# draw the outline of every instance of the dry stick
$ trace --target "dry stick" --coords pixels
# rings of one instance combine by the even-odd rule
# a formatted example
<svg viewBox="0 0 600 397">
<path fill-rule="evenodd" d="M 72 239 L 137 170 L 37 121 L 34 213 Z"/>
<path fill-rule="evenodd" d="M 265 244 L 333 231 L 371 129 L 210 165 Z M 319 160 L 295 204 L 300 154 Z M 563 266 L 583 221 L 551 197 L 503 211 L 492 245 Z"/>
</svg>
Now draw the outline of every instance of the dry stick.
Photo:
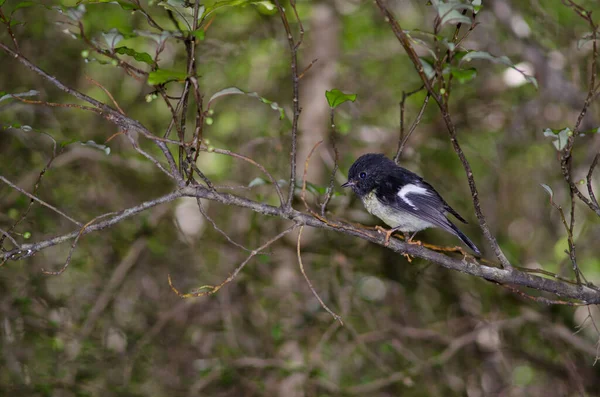
<svg viewBox="0 0 600 397">
<path fill-rule="evenodd" d="M 55 139 L 50 135 L 46 133 L 42 134 L 49 136 L 53 143 L 53 149 L 51 157 L 42 170 L 39 174 L 34 185 L 33 191 L 33 195 L 37 194 L 41 181 L 43 177 L 54 161 L 58 155 L 62 153 L 63 148 L 60 153 L 57 154 L 56 150 L 57 148 L 57 143 Z M 35 200 L 31 199 L 28 206 L 18 219 L 12 224 L 5 235 L 5 236 L 10 237 L 10 233 L 24 220 L 25 220 L 29 213 Z M 4 236 L 0 238 L 0 248 L 2 247 L 5 239 Z"/>
<path fill-rule="evenodd" d="M 600 304 L 600 293 L 596 287 L 587 285 L 573 285 L 568 282 L 557 281 L 555 275 L 550 278 L 537 276 L 518 270 L 510 271 L 486 265 L 481 262 L 471 262 L 442 254 L 417 245 L 411 245 L 396 239 L 391 239 L 387 248 L 395 252 L 404 252 L 449 269 L 499 283 L 523 286 L 547 292 L 567 298 L 579 300 L 588 304 Z M 200 185 L 184 187 L 159 198 L 145 202 L 122 211 L 120 214 L 109 219 L 92 225 L 85 230 L 84 234 L 104 229 L 120 222 L 147 209 L 163 203 L 170 202 L 180 197 L 188 197 L 203 198 L 231 206 L 249 209 L 261 214 L 290 220 L 308 226 L 341 233 L 352 236 L 383 246 L 384 238 L 379 234 L 363 228 L 358 228 L 346 223 L 332 223 L 309 214 L 304 214 L 294 209 L 290 212 L 278 207 L 250 200 L 246 198 L 227 193 L 214 191 Z M 79 231 L 76 231 L 30 244 L 23 244 L 20 248 L 0 253 L 0 258 L 4 261 L 9 260 L 17 260 L 27 258 L 48 247 L 60 244 L 77 237 Z"/>
<path fill-rule="evenodd" d="M 587 180 L 587 185 L 588 191 L 590 198 L 596 207 L 600 207 L 594 193 L 592 186 L 592 177 L 594 170 L 597 165 L 600 158 L 600 153 L 597 153 L 590 167 L 586 178 Z"/>
<path fill-rule="evenodd" d="M 8 238 L 11 243 L 18 249 L 20 249 L 20 246 L 14 238 L 6 231 L 2 229 L 0 229 L 0 235 L 1 233 L 4 237 L 2 238 Z"/>
<path fill-rule="evenodd" d="M 0 49 L 18 61 L 29 69 L 42 77 L 60 90 L 76 98 L 86 102 L 96 107 L 101 110 L 100 115 L 110 122 L 116 125 L 123 131 L 133 130 L 138 132 L 155 143 L 163 153 L 175 175 L 177 169 L 173 157 L 165 143 L 181 144 L 179 142 L 160 138 L 155 136 L 137 121 L 123 115 L 109 106 L 65 85 L 55 77 L 50 75 L 43 70 L 32 63 L 25 57 L 9 48 L 0 42 Z M 79 108 L 96 112 L 98 109 L 83 107 Z M 176 174 L 178 181 L 182 178 Z"/>
<path fill-rule="evenodd" d="M 1 175 L 0 176 L 0 181 L 2 181 L 14 189 L 25 195 L 31 199 L 50 209 L 80 227 L 82 226 L 82 224 L 58 209 L 24 190 L 17 186 Z"/>
<path fill-rule="evenodd" d="M 83 235 L 96 231 L 101 230 L 114 225 L 128 218 L 154 206 L 175 200 L 175 199 L 183 196 L 183 191 L 177 190 L 156 199 L 144 202 L 134 207 L 131 207 L 121 211 L 115 216 L 105 221 L 93 224 L 84 229 Z M 43 249 L 54 246 L 75 238 L 80 234 L 79 231 L 72 232 L 35 243 L 28 244 L 24 244 L 18 249 L 5 252 L 0 252 L 0 256 L 4 257 L 4 259 L 18 260 L 30 257 Z"/>
<path fill-rule="evenodd" d="M 75 249 L 80 238 L 88 227 L 94 223 L 98 220 L 108 216 L 119 214 L 116 212 L 109 213 L 103 214 L 91 220 L 82 227 L 74 240 L 68 253 L 67 259 L 62 267 L 57 271 L 49 271 L 41 268 L 42 273 L 49 275 L 56 275 L 54 276 L 60 275 L 67 269 L 70 263 Z"/>
<path fill-rule="evenodd" d="M 219 228 L 215 221 L 210 217 L 203 206 L 200 198 L 196 199 L 199 209 L 200 213 L 204 216 L 207 221 L 212 225 L 214 229 L 224 237 L 229 242 L 239 248 L 243 250 L 248 252 L 252 252 L 253 250 L 247 248 L 241 244 L 236 242 L 229 237 L 226 232 Z"/>
<path fill-rule="evenodd" d="M 502 251 L 496 239 L 491 232 L 481 209 L 481 205 L 479 199 L 479 193 L 474 178 L 472 169 L 457 139 L 456 129 L 453 123 L 446 105 L 443 100 L 438 94 L 430 81 L 425 74 L 423 66 L 408 37 L 397 21 L 394 16 L 383 3 L 383 0 L 374 0 L 385 18 L 389 23 L 395 35 L 407 53 L 427 89 L 438 105 L 450 136 L 451 143 L 461 162 L 466 173 L 476 215 L 483 233 L 490 244 L 497 258 L 505 269 L 511 270 L 512 266 Z"/>
<path fill-rule="evenodd" d="M 301 272 L 313 294 L 319 302 L 322 307 L 336 320 L 340 322 L 341 325 L 344 325 L 341 317 L 335 313 L 325 304 L 316 291 L 313 286 L 310 280 L 306 274 L 304 268 L 301 257 L 301 252 L 300 247 L 302 232 L 305 225 L 301 225 L 299 230 L 297 242 L 297 256 L 299 265 Z"/>
<path fill-rule="evenodd" d="M 217 292 L 224 286 L 234 280 L 239 273 L 251 259 L 276 241 L 297 228 L 299 224 L 294 224 L 268 241 L 264 244 L 251 252 L 249 256 L 219 285 L 204 285 L 197 288 L 196 290 L 189 293 L 183 293 L 176 289 L 172 282 L 170 274 L 168 274 L 168 283 L 171 288 L 179 297 L 184 298 L 198 297 L 202 296 L 211 295 Z M 208 291 L 200 291 L 205 289 Z"/>
<path fill-rule="evenodd" d="M 581 18 L 588 22 L 591 29 L 593 46 L 592 57 L 590 80 L 587 97 L 586 98 L 573 130 L 573 134 L 568 139 L 567 144 L 561 154 L 560 164 L 564 179 L 577 196 L 583 202 L 600 217 L 600 207 L 596 201 L 592 201 L 584 196 L 574 183 L 572 178 L 571 171 L 572 151 L 577 134 L 584 117 L 587 113 L 588 109 L 592 102 L 596 97 L 596 90 L 597 92 L 596 81 L 598 50 L 597 42 L 598 38 L 598 28 L 591 16 L 591 12 L 586 10 L 571 0 L 562 1 L 563 3 L 574 10 Z"/>
<path fill-rule="evenodd" d="M 243 160 L 255 166 L 261 170 L 269 179 L 273 185 L 279 198 L 281 205 L 286 202 L 284 198 L 278 183 L 275 179 L 263 166 L 252 159 L 246 156 L 224 149 L 213 148 L 209 148 L 202 146 L 198 150 L 214 153 L 226 155 Z"/>
<path fill-rule="evenodd" d="M 427 106 L 429 101 L 430 95 L 428 92 L 426 96 L 419 112 L 416 118 L 410 128 L 405 137 L 404 134 L 404 106 L 406 97 L 412 94 L 421 90 L 421 89 L 412 93 L 406 94 L 403 91 L 403 98 L 401 102 L 401 124 L 400 131 L 399 143 L 396 155 L 394 157 L 394 161 L 398 164 L 401 155 L 408 140 L 420 122 Z"/>
<path fill-rule="evenodd" d="M 292 208 L 292 203 L 295 191 L 296 177 L 297 142 L 298 128 L 298 123 L 301 110 L 299 103 L 299 84 L 297 52 L 300 44 L 302 43 L 304 31 L 295 6 L 295 1 L 291 1 L 290 3 L 300 27 L 300 37 L 299 42 L 295 43 L 287 17 L 283 8 L 279 0 L 275 0 L 275 4 L 278 10 L 285 29 L 290 50 L 291 62 L 291 72 L 293 95 L 293 114 L 291 140 L 290 165 L 290 183 L 288 193 L 288 197 L 284 207 L 289 212 Z"/>
<path fill-rule="evenodd" d="M 110 92 L 103 86 L 98 82 L 92 78 L 86 75 L 85 78 L 93 84 L 100 88 L 111 100 L 114 105 L 121 114 L 125 115 L 125 113 L 119 105 L 118 103 Z"/>
<path fill-rule="evenodd" d="M 529 299 L 549 305 L 556 305 L 579 306 L 584 306 L 587 304 L 578 302 L 573 302 L 558 300 L 552 300 L 542 297 L 538 297 L 527 294 L 520 290 L 509 285 L 503 284 L 498 284 L 505 288 L 525 298 Z"/>
<path fill-rule="evenodd" d="M 15 47 L 16 51 L 20 51 L 20 49 L 17 41 L 13 31 L 12 32 L 11 22 L 12 16 L 11 14 L 11 18 L 6 18 L 1 8 L 0 9 L 0 19 L 7 22 L 5 24 L 10 37 Z"/>
<path fill-rule="evenodd" d="M 339 158 L 339 152 L 337 148 L 336 141 L 337 140 L 334 119 L 334 108 L 330 108 L 330 113 L 331 137 L 331 141 L 334 152 L 334 166 L 331 173 L 329 183 L 324 201 L 321 204 L 321 216 L 325 217 L 327 206 L 332 197 L 334 189 L 335 178 L 339 165 L 338 166 Z M 304 187 L 304 181 L 303 184 Z"/>
</svg>

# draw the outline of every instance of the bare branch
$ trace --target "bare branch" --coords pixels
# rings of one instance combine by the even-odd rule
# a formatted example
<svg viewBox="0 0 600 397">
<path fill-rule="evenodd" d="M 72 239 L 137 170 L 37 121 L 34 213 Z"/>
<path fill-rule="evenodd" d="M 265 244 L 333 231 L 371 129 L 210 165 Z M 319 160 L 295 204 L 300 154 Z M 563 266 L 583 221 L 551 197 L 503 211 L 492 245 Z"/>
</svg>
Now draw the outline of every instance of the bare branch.
<svg viewBox="0 0 600 397">
<path fill-rule="evenodd" d="M 5 176 L 0 175 L 0 181 L 2 181 L 14 189 L 18 191 L 33 200 L 48 208 L 67 219 L 79 227 L 83 226 L 82 224 L 68 215 L 58 209 L 24 190 L 14 184 L 4 177 Z"/>
<path fill-rule="evenodd" d="M 407 35 L 401 27 L 394 16 L 383 3 L 383 0 L 375 0 L 376 4 L 391 27 L 398 40 L 404 48 L 415 67 L 428 92 L 435 100 L 440 110 L 448 131 L 452 145 L 462 164 L 466 174 L 471 192 L 474 209 L 479 222 L 480 227 L 484 235 L 490 244 L 496 256 L 500 262 L 503 268 L 511 270 L 512 266 L 502 251 L 496 239 L 489 229 L 486 219 L 482 211 L 479 199 L 479 193 L 474 178 L 472 169 L 457 139 L 457 132 L 454 124 L 450 116 L 447 105 L 437 91 L 425 74 L 423 66 Z"/>
<path fill-rule="evenodd" d="M 170 273 L 168 276 L 168 281 L 171 288 L 179 297 L 184 298 L 198 297 L 202 296 L 211 295 L 219 291 L 224 286 L 234 280 L 235 278 L 251 259 L 273 243 L 298 227 L 298 225 L 294 224 L 268 241 L 264 244 L 251 252 L 249 256 L 221 283 L 218 285 L 204 285 L 189 293 L 182 293 L 173 285 Z"/>
<path fill-rule="evenodd" d="M 301 257 L 301 251 L 300 249 L 302 232 L 304 227 L 304 225 L 299 228 L 297 243 L 297 256 L 299 265 L 301 272 L 313 294 L 319 302 L 322 307 L 336 320 L 340 322 L 341 325 L 344 325 L 341 317 L 335 313 L 325 304 L 316 291 L 307 275 L 306 275 Z"/>
<path fill-rule="evenodd" d="M 292 210 L 292 203 L 296 186 L 296 170 L 297 148 L 298 123 L 301 110 L 299 103 L 299 82 L 297 54 L 298 48 L 302 42 L 304 33 L 302 25 L 297 13 L 295 5 L 295 1 L 291 1 L 290 3 L 300 26 L 300 39 L 295 43 L 288 20 L 284 10 L 279 0 L 274 0 L 286 32 L 291 58 L 291 72 L 293 95 L 292 99 L 293 105 L 293 113 L 291 139 L 290 166 L 290 182 L 287 200 L 284 207 L 288 210 Z"/>
</svg>

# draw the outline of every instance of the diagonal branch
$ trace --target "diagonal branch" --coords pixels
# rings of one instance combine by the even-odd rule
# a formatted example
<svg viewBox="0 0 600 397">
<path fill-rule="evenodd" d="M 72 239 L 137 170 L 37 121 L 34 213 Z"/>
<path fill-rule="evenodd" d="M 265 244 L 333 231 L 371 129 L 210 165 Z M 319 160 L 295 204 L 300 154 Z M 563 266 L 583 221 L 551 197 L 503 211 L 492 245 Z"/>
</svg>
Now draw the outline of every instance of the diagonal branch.
<svg viewBox="0 0 600 397">
<path fill-rule="evenodd" d="M 457 139 L 457 132 L 454 124 L 450 116 L 447 105 L 435 89 L 431 81 L 427 78 L 422 64 L 407 35 L 401 27 L 394 16 L 383 3 L 383 0 L 374 0 L 385 18 L 389 23 L 394 33 L 413 63 L 429 94 L 433 97 L 441 111 L 443 119 L 446 125 L 452 145 L 461 162 L 466 173 L 474 207 L 475 212 L 479 222 L 480 227 L 484 235 L 490 244 L 496 256 L 504 268 L 510 270 L 512 266 L 502 251 L 496 239 L 489 229 L 486 219 L 482 211 L 479 199 L 479 193 L 475 183 L 472 169 Z"/>
</svg>

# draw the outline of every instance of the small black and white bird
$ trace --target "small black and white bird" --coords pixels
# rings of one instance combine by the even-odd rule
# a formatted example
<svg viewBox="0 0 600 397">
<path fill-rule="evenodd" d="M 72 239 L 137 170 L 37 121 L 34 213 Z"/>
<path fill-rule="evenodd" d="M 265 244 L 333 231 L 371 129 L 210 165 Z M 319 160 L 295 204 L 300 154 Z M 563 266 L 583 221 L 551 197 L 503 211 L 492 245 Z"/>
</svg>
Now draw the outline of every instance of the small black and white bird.
<svg viewBox="0 0 600 397">
<path fill-rule="evenodd" d="M 480 257 L 481 253 L 471 240 L 462 233 L 446 216 L 448 212 L 465 224 L 467 223 L 454 209 L 450 207 L 435 189 L 416 174 L 399 166 L 395 162 L 381 154 L 370 153 L 363 155 L 357 159 L 351 167 L 348 174 L 348 181 L 342 187 L 351 187 L 354 192 L 362 201 L 368 212 L 378 217 L 392 228 L 387 234 L 386 242 L 393 231 L 401 231 L 406 235 L 413 233 L 408 242 L 417 232 L 430 227 L 438 227 L 457 236 L 472 250 Z"/>
</svg>

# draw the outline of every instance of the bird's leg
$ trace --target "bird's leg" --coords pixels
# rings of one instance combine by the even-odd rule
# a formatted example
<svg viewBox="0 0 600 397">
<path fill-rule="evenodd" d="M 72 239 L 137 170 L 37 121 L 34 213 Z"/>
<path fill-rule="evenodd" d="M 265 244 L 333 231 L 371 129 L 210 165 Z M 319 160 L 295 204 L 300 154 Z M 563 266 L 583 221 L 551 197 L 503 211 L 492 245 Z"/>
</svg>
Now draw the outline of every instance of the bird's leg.
<svg viewBox="0 0 600 397">
<path fill-rule="evenodd" d="M 384 246 L 386 247 L 389 245 L 389 241 L 391 237 L 398 229 L 399 228 L 393 228 L 388 230 L 383 228 L 379 226 L 376 226 L 376 230 L 378 230 L 378 232 L 386 234 Z"/>
<path fill-rule="evenodd" d="M 418 245 L 421 246 L 423 245 L 421 241 L 413 241 L 413 239 L 418 232 L 419 231 L 415 231 L 409 238 L 409 234 L 405 232 L 404 234 L 405 240 L 408 244 Z"/>
</svg>

